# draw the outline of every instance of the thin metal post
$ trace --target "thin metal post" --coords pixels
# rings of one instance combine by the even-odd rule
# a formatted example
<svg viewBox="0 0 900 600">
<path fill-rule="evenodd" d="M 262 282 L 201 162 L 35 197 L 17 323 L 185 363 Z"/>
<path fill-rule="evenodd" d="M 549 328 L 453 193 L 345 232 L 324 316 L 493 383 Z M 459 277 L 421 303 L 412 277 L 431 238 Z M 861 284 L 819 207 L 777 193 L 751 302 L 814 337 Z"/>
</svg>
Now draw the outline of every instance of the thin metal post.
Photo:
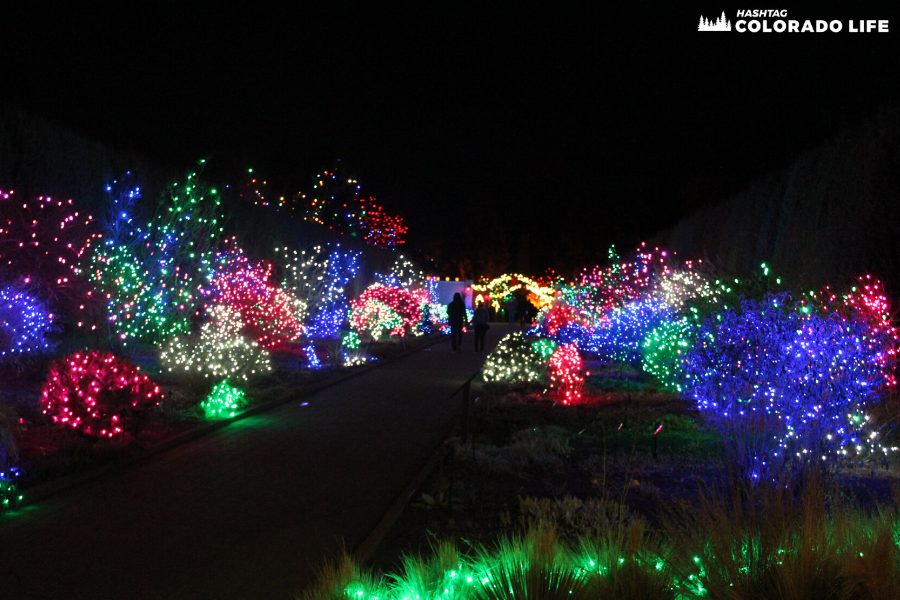
<svg viewBox="0 0 900 600">
<path fill-rule="evenodd" d="M 470 379 L 464 384 L 463 391 L 463 414 L 462 433 L 461 437 L 463 444 L 468 440 L 469 426 L 470 398 L 471 379 Z"/>
<path fill-rule="evenodd" d="M 452 498 L 453 494 L 454 482 L 455 453 L 453 448 L 449 448 L 450 452 L 449 457 L 450 464 L 449 485 L 447 500 L 447 509 L 449 510 L 452 505 Z"/>
</svg>

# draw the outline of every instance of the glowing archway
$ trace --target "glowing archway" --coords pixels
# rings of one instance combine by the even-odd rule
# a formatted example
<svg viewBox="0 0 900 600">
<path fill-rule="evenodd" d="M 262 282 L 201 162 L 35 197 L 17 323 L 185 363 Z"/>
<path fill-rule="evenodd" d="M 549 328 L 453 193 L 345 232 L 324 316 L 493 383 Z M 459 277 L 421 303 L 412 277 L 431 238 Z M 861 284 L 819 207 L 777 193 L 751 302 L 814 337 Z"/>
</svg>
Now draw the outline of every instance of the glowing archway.
<svg viewBox="0 0 900 600">
<path fill-rule="evenodd" d="M 491 304 L 498 311 L 515 291 L 524 288 L 528 293 L 528 299 L 535 307 L 539 309 L 552 303 L 555 297 L 555 291 L 553 287 L 543 286 L 534 279 L 518 274 L 505 274 L 486 283 L 473 285 L 473 294 L 488 297 Z"/>
</svg>

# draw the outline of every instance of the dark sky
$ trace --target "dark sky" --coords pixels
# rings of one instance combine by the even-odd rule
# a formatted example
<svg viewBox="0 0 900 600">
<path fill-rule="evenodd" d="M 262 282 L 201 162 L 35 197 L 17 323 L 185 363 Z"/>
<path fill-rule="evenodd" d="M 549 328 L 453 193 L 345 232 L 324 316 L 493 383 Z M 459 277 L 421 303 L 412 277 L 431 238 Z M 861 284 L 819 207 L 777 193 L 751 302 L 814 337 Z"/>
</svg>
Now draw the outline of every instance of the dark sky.
<svg viewBox="0 0 900 600">
<path fill-rule="evenodd" d="M 898 10 L 823 2 L 807 8 L 788 6 L 788 19 L 841 19 L 842 33 L 697 33 L 699 16 L 735 18 L 736 4 L 682 3 L 662 9 L 640 2 L 598 3 L 587 13 L 554 2 L 535 12 L 509 4 L 505 11 L 450 5 L 439 14 L 433 8 L 408 10 L 326 8 L 232 9 L 222 2 L 199 10 L 137 10 L 121 2 L 113 12 L 27 8 L 6 14 L 2 39 L 2 93 L 8 100 L 71 129 L 180 171 L 204 156 L 221 166 L 253 165 L 278 190 L 308 189 L 312 176 L 338 156 L 356 172 L 365 193 L 407 220 L 412 244 L 474 262 L 475 268 L 508 247 L 512 264 L 539 274 L 547 267 L 576 268 L 605 255 L 610 242 L 626 249 L 697 208 L 737 192 L 755 178 L 787 165 L 800 153 L 898 100 Z M 891 33 L 848 33 L 847 19 L 890 19 Z"/>
</svg>

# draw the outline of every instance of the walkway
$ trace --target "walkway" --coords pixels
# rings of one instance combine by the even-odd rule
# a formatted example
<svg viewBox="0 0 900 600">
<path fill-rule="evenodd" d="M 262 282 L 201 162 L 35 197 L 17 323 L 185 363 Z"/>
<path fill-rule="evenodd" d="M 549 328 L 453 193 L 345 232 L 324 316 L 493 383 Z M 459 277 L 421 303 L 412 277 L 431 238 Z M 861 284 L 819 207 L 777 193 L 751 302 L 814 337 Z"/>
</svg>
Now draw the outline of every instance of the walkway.
<svg viewBox="0 0 900 600">
<path fill-rule="evenodd" d="M 63 493 L 0 522 L 0 597 L 21 600 L 89 598 L 93 600 L 293 599 L 293 593 L 311 577 L 324 556 L 337 554 L 341 546 L 353 551 L 432 454 L 460 401 L 459 396 L 448 402 L 443 400 L 481 367 L 484 358 L 471 352 L 472 334 L 467 334 L 465 352 L 453 355 L 447 341 L 371 371 L 303 399 L 259 414 L 118 472 Z M 491 325 L 489 348 L 507 331 L 507 325 Z"/>
</svg>

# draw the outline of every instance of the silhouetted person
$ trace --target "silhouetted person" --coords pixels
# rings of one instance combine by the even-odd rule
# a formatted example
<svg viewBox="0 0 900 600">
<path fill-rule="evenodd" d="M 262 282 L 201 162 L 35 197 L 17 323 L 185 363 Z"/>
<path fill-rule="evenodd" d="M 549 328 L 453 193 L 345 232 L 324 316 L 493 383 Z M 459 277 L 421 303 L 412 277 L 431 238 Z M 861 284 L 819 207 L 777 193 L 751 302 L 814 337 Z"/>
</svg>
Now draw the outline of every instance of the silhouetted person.
<svg viewBox="0 0 900 600">
<path fill-rule="evenodd" d="M 517 301 L 518 309 L 516 315 L 516 322 L 522 325 L 526 323 L 528 303 L 527 297 L 523 297 L 522 299 Z"/>
<path fill-rule="evenodd" d="M 462 343 L 463 327 L 466 316 L 466 309 L 460 293 L 455 293 L 453 300 L 449 303 L 447 308 L 448 320 L 451 330 L 451 346 L 453 352 L 459 352 Z"/>
<path fill-rule="evenodd" d="M 518 302 L 515 296 L 511 295 L 505 306 L 506 311 L 509 322 L 509 324 L 514 324 L 518 308 Z"/>
<path fill-rule="evenodd" d="M 485 337 L 486 333 L 489 328 L 489 313 L 483 302 L 479 302 L 477 308 L 475 309 L 472 321 L 474 329 L 475 341 L 475 353 L 484 353 Z"/>
<path fill-rule="evenodd" d="M 522 310 L 522 325 L 526 325 L 530 324 L 531 318 L 534 314 L 534 306 L 527 297 L 525 298 L 523 303 Z"/>
</svg>

